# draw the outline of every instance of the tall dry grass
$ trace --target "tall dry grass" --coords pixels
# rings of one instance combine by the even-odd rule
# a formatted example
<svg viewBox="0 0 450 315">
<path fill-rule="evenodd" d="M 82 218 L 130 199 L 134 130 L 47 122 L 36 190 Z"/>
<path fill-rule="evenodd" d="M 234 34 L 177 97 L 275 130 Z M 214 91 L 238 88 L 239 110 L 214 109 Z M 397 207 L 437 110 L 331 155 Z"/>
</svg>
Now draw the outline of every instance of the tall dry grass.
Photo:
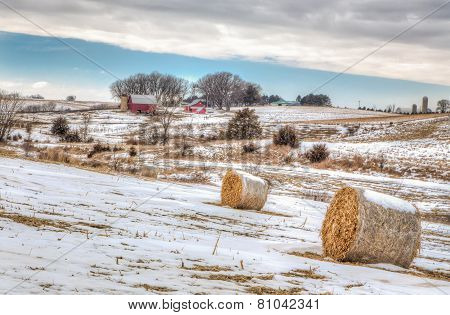
<svg viewBox="0 0 450 315">
<path fill-rule="evenodd" d="M 75 159 L 73 159 L 68 153 L 67 154 L 63 148 L 55 147 L 57 148 L 46 148 L 46 149 L 39 152 L 38 157 L 41 160 L 51 161 L 56 162 L 70 164 L 74 164 L 79 165 L 79 161 Z"/>
</svg>

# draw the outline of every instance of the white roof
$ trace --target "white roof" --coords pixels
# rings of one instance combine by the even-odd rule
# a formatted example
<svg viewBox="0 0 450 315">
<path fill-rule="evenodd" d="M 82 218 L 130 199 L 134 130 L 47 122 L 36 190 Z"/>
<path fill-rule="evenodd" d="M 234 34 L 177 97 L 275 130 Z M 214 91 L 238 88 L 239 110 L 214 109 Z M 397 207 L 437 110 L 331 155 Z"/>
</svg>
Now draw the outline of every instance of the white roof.
<svg viewBox="0 0 450 315">
<path fill-rule="evenodd" d="M 202 99 L 196 99 L 194 100 L 190 103 L 187 105 L 190 106 L 197 104 L 199 102 L 205 103 L 206 102 Z"/>
<path fill-rule="evenodd" d="M 139 104 L 157 104 L 157 101 L 155 96 L 153 95 L 130 95 L 131 101 L 132 103 Z"/>
<path fill-rule="evenodd" d="M 412 113 L 412 107 L 398 107 L 395 112 L 398 113 L 402 113 L 407 114 Z"/>
</svg>

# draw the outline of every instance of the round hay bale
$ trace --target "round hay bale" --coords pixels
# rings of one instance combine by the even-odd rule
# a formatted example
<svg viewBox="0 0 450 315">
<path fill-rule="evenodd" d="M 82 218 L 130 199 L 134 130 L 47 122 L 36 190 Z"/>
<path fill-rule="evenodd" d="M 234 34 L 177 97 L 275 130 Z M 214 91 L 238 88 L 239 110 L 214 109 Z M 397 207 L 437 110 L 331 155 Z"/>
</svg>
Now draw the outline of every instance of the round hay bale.
<svg viewBox="0 0 450 315">
<path fill-rule="evenodd" d="M 328 208 L 322 227 L 321 233 L 324 255 L 340 261 L 371 263 L 390 263 L 408 268 L 410 264 L 418 252 L 420 245 L 421 228 L 419 212 L 413 205 L 401 199 L 369 190 L 365 190 L 349 187 L 345 187 L 336 192 Z"/>
<path fill-rule="evenodd" d="M 227 205 L 233 208 L 242 209 L 247 209 L 260 210 L 264 205 L 267 199 L 269 187 L 268 183 L 263 179 L 241 171 L 233 170 L 228 170 L 223 178 L 222 183 L 221 196 L 222 204 Z"/>
</svg>

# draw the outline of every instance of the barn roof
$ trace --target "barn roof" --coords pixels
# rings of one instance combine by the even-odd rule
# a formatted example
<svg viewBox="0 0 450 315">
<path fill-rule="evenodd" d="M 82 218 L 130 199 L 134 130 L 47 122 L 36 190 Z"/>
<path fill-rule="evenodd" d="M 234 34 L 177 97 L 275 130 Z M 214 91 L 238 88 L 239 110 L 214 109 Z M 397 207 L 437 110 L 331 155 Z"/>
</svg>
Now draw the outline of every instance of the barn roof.
<svg viewBox="0 0 450 315">
<path fill-rule="evenodd" d="M 204 103 L 206 102 L 202 99 L 197 99 L 193 100 L 190 104 L 189 102 L 188 106 L 192 106 L 195 105 L 200 102 Z"/>
<path fill-rule="evenodd" d="M 139 104 L 157 104 L 157 101 L 155 96 L 153 95 L 130 95 L 131 101 L 132 103 Z"/>
</svg>

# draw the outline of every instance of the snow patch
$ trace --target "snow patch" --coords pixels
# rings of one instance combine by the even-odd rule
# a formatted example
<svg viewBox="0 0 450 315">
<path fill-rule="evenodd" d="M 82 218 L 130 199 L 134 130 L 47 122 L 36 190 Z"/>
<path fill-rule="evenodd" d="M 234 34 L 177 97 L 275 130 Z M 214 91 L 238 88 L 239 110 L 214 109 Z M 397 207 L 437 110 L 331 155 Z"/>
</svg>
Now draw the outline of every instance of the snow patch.
<svg viewBox="0 0 450 315">
<path fill-rule="evenodd" d="M 364 197 L 369 201 L 377 204 L 385 208 L 393 209 L 398 211 L 415 213 L 416 209 L 413 205 L 406 201 L 399 198 L 369 190 L 364 190 Z"/>
</svg>

